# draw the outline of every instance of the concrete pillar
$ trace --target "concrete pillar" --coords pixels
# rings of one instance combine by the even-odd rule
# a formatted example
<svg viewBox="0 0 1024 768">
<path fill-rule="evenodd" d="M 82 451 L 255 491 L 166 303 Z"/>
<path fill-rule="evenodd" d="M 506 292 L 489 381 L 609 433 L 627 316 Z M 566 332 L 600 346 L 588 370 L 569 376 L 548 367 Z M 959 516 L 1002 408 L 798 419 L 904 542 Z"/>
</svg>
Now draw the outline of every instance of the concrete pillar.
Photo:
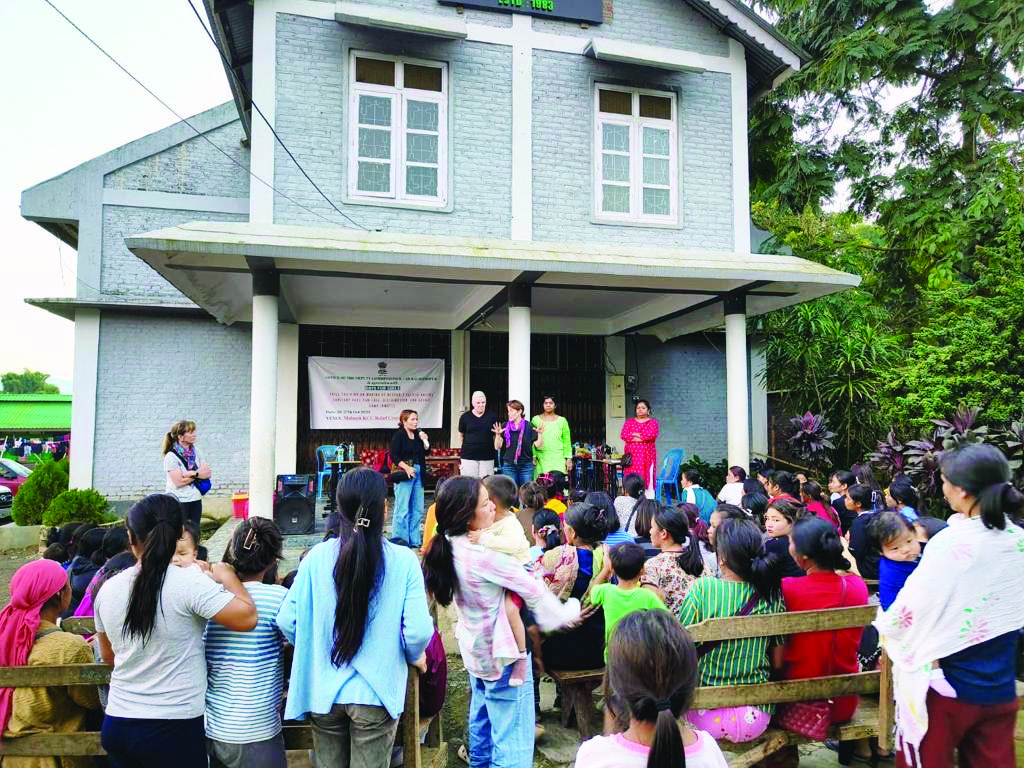
<svg viewBox="0 0 1024 768">
<path fill-rule="evenodd" d="M 450 430 L 450 445 L 455 445 L 458 431 L 458 421 L 462 412 L 470 408 L 469 374 L 470 370 L 469 331 L 453 330 L 451 334 L 451 377 L 450 410 L 451 417 Z"/>
<path fill-rule="evenodd" d="M 727 453 L 730 466 L 737 465 L 745 468 L 749 467 L 749 433 L 748 410 L 749 406 L 745 296 L 726 296 L 725 305 L 727 399 Z"/>
<path fill-rule="evenodd" d="M 531 298 L 532 290 L 530 286 L 512 285 L 509 289 L 508 314 L 509 338 L 509 400 L 517 399 L 523 402 L 526 412 L 526 417 L 530 418 L 531 408 L 531 381 Z"/>
<path fill-rule="evenodd" d="M 764 377 L 766 366 L 764 344 L 754 339 L 751 344 L 750 358 L 751 364 L 750 386 L 751 390 L 751 448 L 753 452 L 764 455 L 768 455 L 768 420 L 767 383 Z"/>
<path fill-rule="evenodd" d="M 299 328 L 297 324 L 281 323 L 278 328 L 277 364 L 275 476 L 279 474 L 295 474 L 297 466 L 297 416 L 298 394 L 298 354 Z"/>
<path fill-rule="evenodd" d="M 97 395 L 98 360 L 100 337 L 100 311 L 95 309 L 80 309 L 75 312 L 74 327 L 74 347 L 71 443 L 70 489 L 88 489 L 93 487 L 93 467 L 94 461 Z"/>
<path fill-rule="evenodd" d="M 277 369 L 279 328 L 278 308 L 279 277 L 276 271 L 253 273 L 251 398 L 250 415 L 250 460 L 249 505 L 250 515 L 273 518 L 273 492 L 276 480 L 275 469 L 278 373 Z"/>
</svg>

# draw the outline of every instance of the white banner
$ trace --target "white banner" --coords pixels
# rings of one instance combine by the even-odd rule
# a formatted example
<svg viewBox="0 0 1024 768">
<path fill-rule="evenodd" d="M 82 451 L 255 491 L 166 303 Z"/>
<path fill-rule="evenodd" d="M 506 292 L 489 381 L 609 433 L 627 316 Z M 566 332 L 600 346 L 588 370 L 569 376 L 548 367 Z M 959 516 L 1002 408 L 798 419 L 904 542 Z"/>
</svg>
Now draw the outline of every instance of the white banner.
<svg viewBox="0 0 1024 768">
<path fill-rule="evenodd" d="M 425 429 L 441 428 L 443 419 L 444 361 L 439 359 L 391 359 L 316 357 L 310 356 L 308 360 L 311 429 L 398 429 L 399 415 L 403 409 L 417 410 L 419 416 L 419 427 Z"/>
</svg>

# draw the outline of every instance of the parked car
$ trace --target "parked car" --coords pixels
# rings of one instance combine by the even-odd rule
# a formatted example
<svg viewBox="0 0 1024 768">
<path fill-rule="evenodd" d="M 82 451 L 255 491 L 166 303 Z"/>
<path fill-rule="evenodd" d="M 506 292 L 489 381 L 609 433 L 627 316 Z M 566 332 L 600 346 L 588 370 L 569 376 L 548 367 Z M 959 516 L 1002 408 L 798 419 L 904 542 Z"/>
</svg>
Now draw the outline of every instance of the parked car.
<svg viewBox="0 0 1024 768">
<path fill-rule="evenodd" d="M 32 470 L 13 460 L 4 458 L 0 458 L 0 482 L 10 490 L 12 495 L 16 495 L 18 491 Z"/>
<path fill-rule="evenodd" d="M 11 519 L 11 509 L 13 502 L 13 492 L 5 486 L 0 485 L 0 522 L 5 522 Z"/>
</svg>

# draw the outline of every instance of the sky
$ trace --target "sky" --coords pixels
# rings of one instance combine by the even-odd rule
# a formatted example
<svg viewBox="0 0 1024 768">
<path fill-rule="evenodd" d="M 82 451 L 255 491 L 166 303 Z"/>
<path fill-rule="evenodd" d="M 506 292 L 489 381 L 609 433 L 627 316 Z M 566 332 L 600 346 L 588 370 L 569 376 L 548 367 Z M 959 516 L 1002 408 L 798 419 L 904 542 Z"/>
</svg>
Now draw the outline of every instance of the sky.
<svg viewBox="0 0 1024 768">
<path fill-rule="evenodd" d="M 0 126 L 0 297 L 6 339 L 0 346 L 0 372 L 29 368 L 47 373 L 63 392 L 71 393 L 74 330 L 71 322 L 24 303 L 24 298 L 75 296 L 77 252 L 20 215 L 20 192 L 115 148 L 176 122 L 176 118 L 118 69 L 42 0 L 1 0 L 0 15 L 0 86 L 5 106 Z M 51 0 L 62 11 L 175 110 L 187 117 L 229 100 L 231 96 L 218 54 L 185 0 Z M 203 13 L 202 0 L 192 0 Z"/>
</svg>

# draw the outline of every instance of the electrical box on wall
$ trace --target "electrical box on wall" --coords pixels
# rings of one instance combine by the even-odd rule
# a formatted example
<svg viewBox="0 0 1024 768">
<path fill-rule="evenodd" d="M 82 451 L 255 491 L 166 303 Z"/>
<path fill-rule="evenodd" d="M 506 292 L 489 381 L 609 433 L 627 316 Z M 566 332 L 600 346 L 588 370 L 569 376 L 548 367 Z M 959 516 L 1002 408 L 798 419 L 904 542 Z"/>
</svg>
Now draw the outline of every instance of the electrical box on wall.
<svg viewBox="0 0 1024 768">
<path fill-rule="evenodd" d="M 638 377 L 635 375 L 627 375 L 624 377 L 625 381 L 625 391 L 632 394 L 637 392 L 638 388 Z"/>
<path fill-rule="evenodd" d="M 625 377 L 621 375 L 607 375 L 608 405 L 609 403 L 608 414 L 610 418 L 625 418 Z"/>
</svg>

